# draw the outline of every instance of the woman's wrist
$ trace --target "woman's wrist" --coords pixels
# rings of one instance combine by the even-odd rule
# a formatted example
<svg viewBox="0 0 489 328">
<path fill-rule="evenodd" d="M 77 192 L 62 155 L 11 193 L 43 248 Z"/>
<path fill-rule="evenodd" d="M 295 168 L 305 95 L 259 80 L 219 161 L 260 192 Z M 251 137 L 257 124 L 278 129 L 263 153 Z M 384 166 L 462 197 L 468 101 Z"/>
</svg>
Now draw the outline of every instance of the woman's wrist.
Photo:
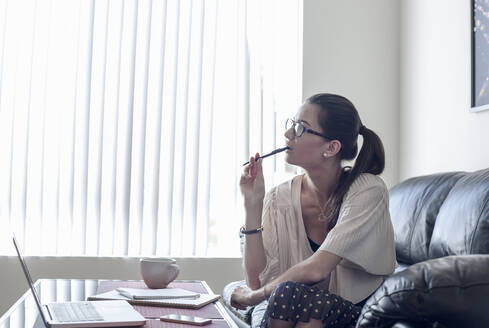
<svg viewBox="0 0 489 328">
<path fill-rule="evenodd" d="M 263 201 L 259 201 L 261 202 L 245 202 L 244 207 L 247 218 L 249 216 L 256 217 L 254 216 L 259 216 L 261 219 L 261 216 L 263 208 Z"/>
<path fill-rule="evenodd" d="M 266 294 L 266 285 L 264 285 L 264 286 L 252 292 L 251 301 L 254 305 L 261 303 L 262 301 L 267 299 L 268 297 Z"/>
<path fill-rule="evenodd" d="M 245 218 L 245 222 L 244 226 L 246 230 L 254 229 L 259 228 L 262 224 L 262 207 L 258 207 L 260 208 L 248 208 L 246 209 Z"/>
</svg>

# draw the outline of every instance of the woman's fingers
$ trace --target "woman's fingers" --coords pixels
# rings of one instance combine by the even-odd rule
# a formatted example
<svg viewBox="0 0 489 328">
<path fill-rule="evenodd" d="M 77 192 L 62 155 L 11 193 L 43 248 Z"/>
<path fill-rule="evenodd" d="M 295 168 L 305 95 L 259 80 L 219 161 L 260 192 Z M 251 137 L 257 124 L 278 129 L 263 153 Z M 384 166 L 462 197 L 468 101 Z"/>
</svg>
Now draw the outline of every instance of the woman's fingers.
<svg viewBox="0 0 489 328">
<path fill-rule="evenodd" d="M 258 162 L 257 159 L 259 158 L 259 154 L 257 152 L 256 158 L 253 156 L 251 156 L 249 160 L 249 164 L 245 166 L 243 173 L 243 175 L 251 177 L 255 177 L 257 172 L 257 166 L 256 166 Z"/>
<path fill-rule="evenodd" d="M 255 165 L 256 167 L 257 176 L 258 175 L 263 176 L 262 167 L 262 159 L 258 159 Z"/>
<path fill-rule="evenodd" d="M 231 296 L 231 305 L 236 308 L 241 310 L 245 310 L 246 308 L 246 306 L 240 303 L 238 302 L 240 301 L 236 301 L 237 297 L 239 299 L 243 289 L 244 289 L 243 287 L 239 286 L 237 286 L 234 290 Z"/>
<path fill-rule="evenodd" d="M 261 161 L 259 161 L 260 156 L 259 153 L 256 153 L 255 156 L 250 158 L 251 174 L 252 177 L 256 177 L 257 173 L 258 173 L 259 167 Z"/>
<path fill-rule="evenodd" d="M 249 164 L 245 166 L 244 171 L 243 169 L 242 179 L 243 181 L 243 177 L 251 177 L 252 175 L 252 167 L 253 169 L 252 158 L 254 162 L 254 158 L 252 157 L 250 157 Z"/>
<path fill-rule="evenodd" d="M 250 168 L 250 164 L 249 164 L 245 166 L 244 170 L 244 174 L 249 174 Z M 251 158 L 250 159 L 251 161 Z"/>
<path fill-rule="evenodd" d="M 255 166 L 255 159 L 252 155 L 250 158 L 250 164 L 249 162 L 250 170 L 250 175 L 253 176 L 254 176 Z"/>
<path fill-rule="evenodd" d="M 240 304 L 240 303 L 235 302 L 230 304 L 232 305 L 232 306 L 237 309 L 242 310 L 246 310 L 247 306 L 245 305 Z"/>
<path fill-rule="evenodd" d="M 240 183 L 245 183 L 251 181 L 252 181 L 256 178 L 258 174 L 262 175 L 262 169 L 260 157 L 259 153 L 256 153 L 255 156 L 251 156 L 249 160 L 249 164 L 245 166 L 243 173 L 241 177 Z"/>
<path fill-rule="evenodd" d="M 246 308 L 246 306 L 240 304 L 235 302 L 231 302 L 231 306 L 232 306 L 237 309 L 241 310 L 245 310 Z"/>
</svg>

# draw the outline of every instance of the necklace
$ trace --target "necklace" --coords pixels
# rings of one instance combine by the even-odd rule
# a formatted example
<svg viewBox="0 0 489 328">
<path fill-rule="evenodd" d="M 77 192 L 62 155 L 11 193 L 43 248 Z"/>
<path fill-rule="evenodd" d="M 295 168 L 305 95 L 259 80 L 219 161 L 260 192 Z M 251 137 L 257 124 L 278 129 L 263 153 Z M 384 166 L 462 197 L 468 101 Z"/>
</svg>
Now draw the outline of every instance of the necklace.
<svg viewBox="0 0 489 328">
<path fill-rule="evenodd" d="M 317 219 L 318 221 L 323 222 L 327 220 L 327 215 L 325 212 L 325 208 L 327 204 L 327 201 L 326 204 L 323 206 L 321 206 L 318 195 L 315 192 L 316 203 L 317 201 L 317 206 L 319 207 L 320 211 L 320 213 Z"/>
<path fill-rule="evenodd" d="M 327 216 L 322 207 L 320 205 L 320 213 L 317 219 L 318 221 L 323 222 L 327 220 Z"/>
<path fill-rule="evenodd" d="M 320 222 L 324 222 L 328 220 L 328 216 L 326 212 L 326 208 L 329 202 L 329 197 L 328 197 L 326 202 L 322 207 L 320 202 L 318 192 L 315 191 L 315 187 L 314 189 L 311 185 L 310 189 L 310 193 L 311 191 L 314 195 L 315 200 L 317 205 L 315 206 L 319 207 L 320 211 L 320 213 L 317 219 Z M 309 184 L 309 181 L 306 182 Z"/>
</svg>

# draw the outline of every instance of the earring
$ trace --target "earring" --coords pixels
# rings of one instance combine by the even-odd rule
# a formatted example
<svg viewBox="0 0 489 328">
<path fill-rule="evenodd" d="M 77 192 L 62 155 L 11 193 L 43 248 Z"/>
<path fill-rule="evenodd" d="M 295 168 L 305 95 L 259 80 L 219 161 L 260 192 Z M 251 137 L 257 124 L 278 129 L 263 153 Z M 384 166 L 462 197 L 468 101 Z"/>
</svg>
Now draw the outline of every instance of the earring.
<svg viewBox="0 0 489 328">
<path fill-rule="evenodd" d="M 328 155 L 325 151 L 323 154 L 324 159 L 325 158 L 329 157 L 328 156 Z"/>
</svg>

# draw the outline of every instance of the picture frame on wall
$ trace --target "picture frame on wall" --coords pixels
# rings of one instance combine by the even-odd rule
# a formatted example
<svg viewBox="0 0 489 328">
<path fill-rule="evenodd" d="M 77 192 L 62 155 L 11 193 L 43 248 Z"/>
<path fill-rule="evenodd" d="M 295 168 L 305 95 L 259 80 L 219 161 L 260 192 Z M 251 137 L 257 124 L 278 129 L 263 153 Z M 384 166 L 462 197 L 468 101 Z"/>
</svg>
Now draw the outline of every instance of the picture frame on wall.
<svg viewBox="0 0 489 328">
<path fill-rule="evenodd" d="M 471 107 L 470 112 L 477 112 L 489 109 L 489 19 L 486 15 L 489 11 L 489 3 L 484 0 L 471 0 Z"/>
</svg>

